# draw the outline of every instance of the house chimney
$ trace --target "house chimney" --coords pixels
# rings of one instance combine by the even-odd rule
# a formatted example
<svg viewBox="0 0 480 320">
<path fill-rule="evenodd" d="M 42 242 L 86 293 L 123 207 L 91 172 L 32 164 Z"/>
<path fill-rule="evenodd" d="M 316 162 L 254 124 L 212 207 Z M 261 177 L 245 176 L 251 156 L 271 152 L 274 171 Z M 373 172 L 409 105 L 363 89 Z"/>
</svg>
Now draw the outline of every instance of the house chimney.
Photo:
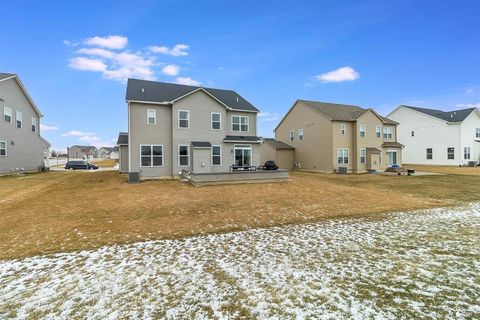
<svg viewBox="0 0 480 320">
<path fill-rule="evenodd" d="M 141 89 L 142 93 L 144 93 L 144 88 Z"/>
</svg>

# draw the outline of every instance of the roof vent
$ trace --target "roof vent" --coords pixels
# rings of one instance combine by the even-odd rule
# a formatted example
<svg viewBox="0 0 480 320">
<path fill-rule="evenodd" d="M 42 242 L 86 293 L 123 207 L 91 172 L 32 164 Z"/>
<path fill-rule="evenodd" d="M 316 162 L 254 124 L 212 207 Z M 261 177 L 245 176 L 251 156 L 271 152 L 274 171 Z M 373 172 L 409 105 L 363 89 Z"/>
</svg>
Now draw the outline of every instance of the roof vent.
<svg viewBox="0 0 480 320">
<path fill-rule="evenodd" d="M 144 89 L 143 87 L 141 90 L 143 94 L 145 90 Z"/>
<path fill-rule="evenodd" d="M 239 100 L 239 99 L 237 95 L 236 100 L 238 104 Z"/>
</svg>

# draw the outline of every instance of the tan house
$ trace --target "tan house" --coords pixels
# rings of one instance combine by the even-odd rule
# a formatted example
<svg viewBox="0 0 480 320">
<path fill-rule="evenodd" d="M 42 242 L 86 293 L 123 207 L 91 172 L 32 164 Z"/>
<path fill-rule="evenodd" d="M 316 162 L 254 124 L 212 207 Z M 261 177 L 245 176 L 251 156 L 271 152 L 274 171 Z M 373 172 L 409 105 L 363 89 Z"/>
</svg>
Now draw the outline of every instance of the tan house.
<svg viewBox="0 0 480 320">
<path fill-rule="evenodd" d="M 397 142 L 397 122 L 381 116 L 372 109 L 367 109 L 356 106 L 303 100 L 297 100 L 274 130 L 277 141 L 285 142 L 295 148 L 294 159 L 294 167 L 301 169 L 307 169 L 328 172 L 336 172 L 345 170 L 356 173 L 385 170 L 389 166 L 401 164 L 402 145 Z"/>
<path fill-rule="evenodd" d="M 263 142 L 260 146 L 260 161 L 263 165 L 267 161 L 273 160 L 279 168 L 288 170 L 292 170 L 294 165 L 294 156 L 295 148 L 281 141 L 277 141 L 272 138 L 263 138 Z"/>
</svg>

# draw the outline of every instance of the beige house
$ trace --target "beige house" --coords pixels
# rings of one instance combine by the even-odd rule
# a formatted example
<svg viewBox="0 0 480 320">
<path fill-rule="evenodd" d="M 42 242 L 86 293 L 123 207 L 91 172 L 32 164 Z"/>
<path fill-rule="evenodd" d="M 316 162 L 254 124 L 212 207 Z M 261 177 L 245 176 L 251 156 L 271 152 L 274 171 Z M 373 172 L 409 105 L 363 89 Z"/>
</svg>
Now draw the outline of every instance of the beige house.
<svg viewBox="0 0 480 320">
<path fill-rule="evenodd" d="M 71 160 L 91 160 L 95 158 L 96 158 L 97 152 L 97 147 L 93 146 L 73 145 L 67 149 L 68 153 L 68 158 Z"/>
<path fill-rule="evenodd" d="M 345 170 L 356 173 L 385 170 L 389 166 L 401 164 L 402 150 L 403 145 L 397 142 L 397 122 L 381 116 L 372 109 L 367 109 L 356 106 L 303 100 L 297 100 L 274 130 L 277 141 L 285 142 L 295 148 L 294 162 L 295 168 L 315 170 L 326 172 L 336 172 Z"/>
<path fill-rule="evenodd" d="M 294 156 L 295 148 L 281 141 L 277 141 L 271 138 L 263 138 L 263 141 L 260 147 L 260 155 L 261 163 L 263 164 L 267 161 L 272 160 L 276 163 L 279 168 L 288 170 L 292 170 L 294 166 Z"/>
</svg>

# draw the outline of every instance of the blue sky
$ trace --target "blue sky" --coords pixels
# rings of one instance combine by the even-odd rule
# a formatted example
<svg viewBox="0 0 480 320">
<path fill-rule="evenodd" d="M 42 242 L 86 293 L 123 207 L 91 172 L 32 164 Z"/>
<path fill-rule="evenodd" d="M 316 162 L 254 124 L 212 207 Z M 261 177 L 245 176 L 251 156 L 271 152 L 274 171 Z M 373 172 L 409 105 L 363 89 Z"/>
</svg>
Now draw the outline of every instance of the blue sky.
<svg viewBox="0 0 480 320">
<path fill-rule="evenodd" d="M 131 77 L 185 83 L 198 83 L 202 85 L 235 90 L 261 110 L 258 125 L 260 135 L 273 136 L 272 129 L 297 98 L 351 104 L 374 108 L 384 115 L 400 104 L 449 109 L 470 105 L 480 105 L 480 1 L 402 1 L 236 1 L 117 1 L 73 2 L 3 1 L 0 10 L 2 21 L 0 31 L 0 72 L 17 73 L 44 114 L 42 135 L 58 150 L 73 144 L 113 145 L 119 131 L 127 130 L 127 113 L 125 99 L 125 77 Z"/>
</svg>

